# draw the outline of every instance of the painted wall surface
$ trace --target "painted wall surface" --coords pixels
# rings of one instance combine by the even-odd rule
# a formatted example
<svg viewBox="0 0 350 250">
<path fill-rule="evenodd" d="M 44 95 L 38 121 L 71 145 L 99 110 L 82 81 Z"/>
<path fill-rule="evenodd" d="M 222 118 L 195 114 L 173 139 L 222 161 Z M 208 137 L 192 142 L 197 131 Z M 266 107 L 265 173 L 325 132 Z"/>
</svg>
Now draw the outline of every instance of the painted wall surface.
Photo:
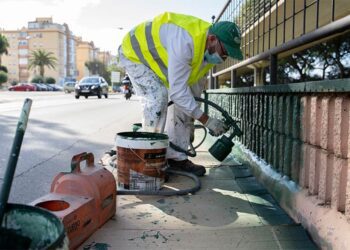
<svg viewBox="0 0 350 250">
<path fill-rule="evenodd" d="M 207 94 L 209 100 L 223 107 L 238 123 L 243 132 L 242 138 L 236 138 L 240 144 L 259 159 L 269 165 L 273 172 L 290 181 L 300 188 L 300 191 L 292 191 L 291 199 L 286 203 L 285 198 L 286 193 L 280 184 L 278 189 L 275 182 L 267 181 L 271 176 L 260 177 L 264 184 L 270 186 L 270 190 L 295 219 L 304 223 L 308 227 L 315 238 L 332 246 L 339 246 L 343 233 L 350 234 L 350 176 L 349 172 L 350 140 L 350 111 L 349 80 L 336 80 L 327 82 L 313 83 L 267 86 L 255 88 L 249 88 L 218 90 L 210 90 Z M 327 227 L 332 228 L 337 221 L 342 224 L 341 229 L 348 228 L 346 232 L 336 230 L 330 236 Z M 327 222 L 321 217 L 327 213 L 332 214 L 332 218 L 338 218 Z M 209 108 L 209 115 L 221 115 Z M 320 220 L 319 230 L 312 229 Z M 313 209 L 318 212 L 312 213 Z M 258 175 L 262 171 L 258 170 Z"/>
</svg>

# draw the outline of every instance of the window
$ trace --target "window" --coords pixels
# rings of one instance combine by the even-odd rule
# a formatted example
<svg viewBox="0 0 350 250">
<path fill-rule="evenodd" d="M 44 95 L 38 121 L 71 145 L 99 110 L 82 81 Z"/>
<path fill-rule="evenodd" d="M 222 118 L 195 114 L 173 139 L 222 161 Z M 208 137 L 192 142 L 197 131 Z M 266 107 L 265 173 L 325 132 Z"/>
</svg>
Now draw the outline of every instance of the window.
<svg viewBox="0 0 350 250">
<path fill-rule="evenodd" d="M 20 32 L 19 36 L 23 38 L 26 38 L 28 35 L 28 33 L 26 32 Z"/>
<path fill-rule="evenodd" d="M 18 43 L 19 46 L 24 46 L 28 45 L 28 41 L 26 40 L 20 40 Z"/>
<path fill-rule="evenodd" d="M 28 63 L 28 58 L 19 58 L 19 64 L 22 65 L 27 65 Z"/>
<path fill-rule="evenodd" d="M 28 49 L 19 49 L 19 55 L 28 55 Z"/>
</svg>

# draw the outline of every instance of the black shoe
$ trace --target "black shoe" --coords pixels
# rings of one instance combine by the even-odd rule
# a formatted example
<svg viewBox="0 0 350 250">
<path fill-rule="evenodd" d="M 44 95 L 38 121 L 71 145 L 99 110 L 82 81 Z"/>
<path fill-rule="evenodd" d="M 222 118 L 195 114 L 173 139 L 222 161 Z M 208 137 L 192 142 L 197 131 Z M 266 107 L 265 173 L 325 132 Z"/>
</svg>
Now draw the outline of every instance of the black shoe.
<svg viewBox="0 0 350 250">
<path fill-rule="evenodd" d="M 183 171 L 187 172 L 192 173 L 198 176 L 203 176 L 206 172 L 204 166 L 199 165 L 195 164 L 189 160 L 188 159 L 180 161 L 176 161 L 171 159 L 168 159 L 168 164 L 170 168 L 170 169 L 175 170 Z"/>
</svg>

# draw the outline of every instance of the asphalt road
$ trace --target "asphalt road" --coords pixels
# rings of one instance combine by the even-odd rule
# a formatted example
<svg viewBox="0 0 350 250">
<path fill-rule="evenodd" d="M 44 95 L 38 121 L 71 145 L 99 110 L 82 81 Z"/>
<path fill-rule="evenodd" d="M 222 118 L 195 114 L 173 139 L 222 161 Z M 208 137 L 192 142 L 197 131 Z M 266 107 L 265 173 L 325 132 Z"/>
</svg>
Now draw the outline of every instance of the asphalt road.
<svg viewBox="0 0 350 250">
<path fill-rule="evenodd" d="M 140 122 L 141 117 L 139 100 L 134 96 L 127 102 L 121 94 L 110 95 L 108 99 L 94 97 L 75 99 L 73 94 L 68 94 L 53 92 L 0 92 L 0 182 L 2 186 L 4 173 L 8 160 L 18 120 L 24 99 L 27 97 L 33 100 L 29 121 L 23 142 L 10 195 L 10 202 L 21 203 L 28 203 L 49 192 L 53 177 L 60 172 L 70 171 L 70 162 L 73 155 L 86 151 L 95 154 L 95 161 L 99 160 L 105 151 L 110 150 L 114 145 L 114 140 L 116 133 L 131 130 L 133 123 Z"/>
</svg>

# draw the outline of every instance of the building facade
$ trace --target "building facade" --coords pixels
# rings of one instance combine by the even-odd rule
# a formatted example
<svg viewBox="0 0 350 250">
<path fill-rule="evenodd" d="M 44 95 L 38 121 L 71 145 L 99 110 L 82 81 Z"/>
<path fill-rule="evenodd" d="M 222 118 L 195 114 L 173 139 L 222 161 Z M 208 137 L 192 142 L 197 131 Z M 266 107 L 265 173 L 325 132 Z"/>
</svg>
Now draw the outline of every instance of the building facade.
<svg viewBox="0 0 350 250">
<path fill-rule="evenodd" d="M 87 67 L 85 65 L 86 62 L 92 61 L 97 59 L 97 47 L 96 49 L 93 42 L 91 42 L 83 41 L 81 37 L 80 36 L 77 40 L 77 48 L 76 46 L 77 59 L 76 63 L 77 67 L 77 80 L 79 80 L 85 76 L 89 76 L 89 71 Z"/>
<path fill-rule="evenodd" d="M 21 30 L 3 31 L 2 32 L 8 39 L 10 46 L 8 50 L 9 54 L 3 58 L 3 64 L 8 67 L 9 73 L 9 81 L 27 82 L 28 81 L 35 76 L 39 74 L 38 69 L 33 69 L 29 70 L 28 65 L 31 52 L 40 49 L 53 53 L 53 56 L 58 60 L 55 69 L 45 68 L 45 76 L 55 78 L 57 82 L 68 75 L 68 71 L 72 71 L 68 58 L 74 58 L 75 48 L 70 46 L 73 45 L 71 32 L 69 30 L 67 25 L 62 25 L 53 23 L 52 18 L 38 18 L 34 21 L 28 23 L 28 28 L 22 28 Z"/>
<path fill-rule="evenodd" d="M 216 67 L 213 71 L 214 78 L 211 81 L 211 88 L 242 86 L 248 86 L 268 84 L 276 84 L 278 77 L 278 66 L 282 64 L 284 60 L 289 60 L 292 55 L 298 53 L 302 53 L 307 49 L 345 34 L 347 30 L 342 19 L 350 14 L 349 2 L 345 0 L 304 1 L 290 0 L 292 1 L 270 0 L 232 0 L 227 2 L 221 13 L 217 16 L 216 21 L 235 21 L 240 28 L 242 37 L 241 42 L 241 47 L 244 57 L 243 61 L 239 61 L 228 59 L 222 64 Z M 310 70 L 303 68 L 293 67 L 297 70 Z"/>
<path fill-rule="evenodd" d="M 99 59 L 107 65 L 109 64 L 110 58 L 109 52 L 101 52 L 95 46 L 93 42 L 89 42 L 83 41 L 81 37 L 76 37 L 66 24 L 61 25 L 53 22 L 52 18 L 36 18 L 35 21 L 28 22 L 28 26 L 18 30 L 1 30 L 0 32 L 5 35 L 10 45 L 8 49 L 8 55 L 2 55 L 2 64 L 8 68 L 8 77 L 10 83 L 17 82 L 29 82 L 35 76 L 39 75 L 38 69 L 28 69 L 29 61 L 32 51 L 40 49 L 53 53 L 53 56 L 58 60 L 55 69 L 50 69 L 45 66 L 45 76 L 55 78 L 56 82 L 61 84 L 68 79 L 74 79 L 78 80 L 90 73 L 85 66 L 85 62 Z"/>
</svg>

